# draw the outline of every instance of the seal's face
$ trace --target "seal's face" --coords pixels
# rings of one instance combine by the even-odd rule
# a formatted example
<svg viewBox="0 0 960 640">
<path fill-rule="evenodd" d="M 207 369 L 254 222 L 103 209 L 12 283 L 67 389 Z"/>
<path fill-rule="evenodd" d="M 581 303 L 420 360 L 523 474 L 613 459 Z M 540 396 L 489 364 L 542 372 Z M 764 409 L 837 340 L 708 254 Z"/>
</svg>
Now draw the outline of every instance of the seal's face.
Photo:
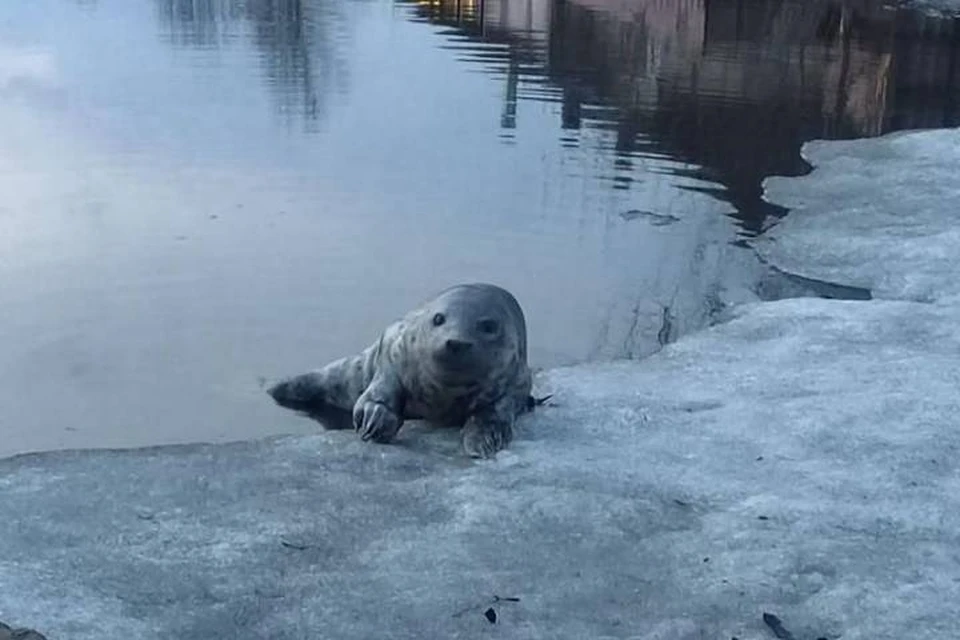
<svg viewBox="0 0 960 640">
<path fill-rule="evenodd" d="M 516 338 L 507 313 L 498 299 L 473 293 L 466 295 L 457 289 L 437 298 L 423 309 L 418 320 L 417 333 L 419 346 L 430 354 L 430 369 L 444 378 L 469 379 L 480 379 L 503 367 L 510 359 L 509 354 L 516 349 Z"/>
</svg>

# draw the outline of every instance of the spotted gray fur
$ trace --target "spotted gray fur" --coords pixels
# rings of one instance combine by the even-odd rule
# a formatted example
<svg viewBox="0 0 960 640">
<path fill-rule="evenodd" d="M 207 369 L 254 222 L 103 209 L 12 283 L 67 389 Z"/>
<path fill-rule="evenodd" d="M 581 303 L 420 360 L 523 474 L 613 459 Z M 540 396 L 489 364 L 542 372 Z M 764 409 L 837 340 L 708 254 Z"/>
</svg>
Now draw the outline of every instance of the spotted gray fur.
<svg viewBox="0 0 960 640">
<path fill-rule="evenodd" d="M 360 353 L 335 360 L 320 369 L 288 378 L 267 389 L 278 405 L 308 413 L 335 427 L 334 413 L 349 413 L 349 422 L 364 440 L 386 443 L 392 441 L 406 419 L 421 419 L 439 426 L 460 426 L 463 451 L 473 457 L 489 457 L 512 442 L 515 418 L 539 403 L 531 398 L 532 377 L 527 360 L 526 318 L 513 294 L 492 284 L 475 283 L 452 286 L 386 328 L 376 341 Z"/>
</svg>

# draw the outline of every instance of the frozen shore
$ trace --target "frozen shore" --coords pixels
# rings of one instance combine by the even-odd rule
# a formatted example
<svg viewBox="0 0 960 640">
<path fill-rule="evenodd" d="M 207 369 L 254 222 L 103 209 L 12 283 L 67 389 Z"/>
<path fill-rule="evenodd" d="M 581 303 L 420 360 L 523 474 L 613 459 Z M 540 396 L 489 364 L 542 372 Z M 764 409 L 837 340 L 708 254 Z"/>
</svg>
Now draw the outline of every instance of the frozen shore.
<svg viewBox="0 0 960 640">
<path fill-rule="evenodd" d="M 755 244 L 765 259 L 788 272 L 872 290 L 869 302 L 802 298 L 740 306 L 730 321 L 682 339 L 643 361 L 572 367 L 543 373 L 537 391 L 554 394 L 555 403 L 523 421 L 513 446 L 493 461 L 473 462 L 458 455 L 456 433 L 409 428 L 396 446 L 363 445 L 352 433 L 333 432 L 228 444 L 30 454 L 0 461 L 0 618 L 10 625 L 35 627 L 52 640 L 119 638 L 530 638 L 757 639 L 774 637 L 762 614 L 774 614 L 796 639 L 952 638 L 960 627 L 960 528 L 960 437 L 956 417 L 960 400 L 960 223 L 954 205 L 960 194 L 960 131 L 929 131 L 863 141 L 808 144 L 804 152 L 817 169 L 807 177 L 769 180 L 768 198 L 795 210 Z"/>
</svg>

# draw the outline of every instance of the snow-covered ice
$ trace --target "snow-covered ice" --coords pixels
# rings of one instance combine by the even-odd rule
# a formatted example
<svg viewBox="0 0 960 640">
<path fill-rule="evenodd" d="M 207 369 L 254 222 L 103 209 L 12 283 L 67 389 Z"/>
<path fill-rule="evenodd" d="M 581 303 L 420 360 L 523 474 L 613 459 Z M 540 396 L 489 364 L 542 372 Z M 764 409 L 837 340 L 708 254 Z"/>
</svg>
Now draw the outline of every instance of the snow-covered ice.
<svg viewBox="0 0 960 640">
<path fill-rule="evenodd" d="M 760 254 L 790 273 L 868 288 L 879 298 L 931 301 L 960 296 L 957 260 L 960 244 L 960 129 L 891 134 L 881 139 L 849 141 L 811 142 L 804 146 L 803 155 L 817 168 L 809 175 L 797 178 L 772 177 L 765 181 L 765 196 L 772 201 L 791 208 L 793 212 L 753 244 Z"/>
<path fill-rule="evenodd" d="M 855 143 L 813 144 L 805 151 L 818 168 L 804 179 L 770 180 L 770 197 L 799 208 L 758 244 L 766 259 L 787 271 L 873 289 L 873 301 L 795 299 L 739 306 L 728 323 L 688 336 L 643 361 L 579 366 L 543 372 L 536 392 L 556 394 L 551 404 L 523 421 L 513 446 L 492 461 L 474 462 L 458 454 L 456 432 L 406 428 L 396 446 L 370 445 L 343 431 L 231 444 L 37 454 L 0 460 L 0 618 L 60 638 L 505 638 L 773 639 L 761 615 L 775 613 L 796 639 L 956 638 L 960 621 L 960 433 L 955 416 L 960 408 L 960 318 L 956 263 L 959 133 L 936 131 Z"/>
</svg>

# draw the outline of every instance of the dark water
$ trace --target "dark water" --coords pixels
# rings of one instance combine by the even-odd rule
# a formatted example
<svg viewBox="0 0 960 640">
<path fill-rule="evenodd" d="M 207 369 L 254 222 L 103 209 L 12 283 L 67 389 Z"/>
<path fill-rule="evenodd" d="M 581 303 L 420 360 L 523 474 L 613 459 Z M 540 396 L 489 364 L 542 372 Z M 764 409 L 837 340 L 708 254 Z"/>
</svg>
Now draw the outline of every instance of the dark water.
<svg viewBox="0 0 960 640">
<path fill-rule="evenodd" d="M 764 176 L 805 172 L 798 148 L 805 139 L 871 136 L 898 129 L 958 125 L 960 24 L 876 4 L 782 1 L 502 0 L 488 3 L 368 0 L 6 0 L 0 11 L 0 453 L 64 446 L 120 446 L 193 440 L 219 440 L 314 429 L 314 425 L 274 407 L 260 389 L 260 380 L 304 370 L 365 346 L 389 320 L 444 286 L 465 279 L 499 282 L 515 292 L 528 314 L 533 364 L 546 366 L 644 354 L 708 322 L 728 304 L 774 295 L 781 285 L 737 240 L 757 234 L 784 212 L 759 198 Z"/>
</svg>

